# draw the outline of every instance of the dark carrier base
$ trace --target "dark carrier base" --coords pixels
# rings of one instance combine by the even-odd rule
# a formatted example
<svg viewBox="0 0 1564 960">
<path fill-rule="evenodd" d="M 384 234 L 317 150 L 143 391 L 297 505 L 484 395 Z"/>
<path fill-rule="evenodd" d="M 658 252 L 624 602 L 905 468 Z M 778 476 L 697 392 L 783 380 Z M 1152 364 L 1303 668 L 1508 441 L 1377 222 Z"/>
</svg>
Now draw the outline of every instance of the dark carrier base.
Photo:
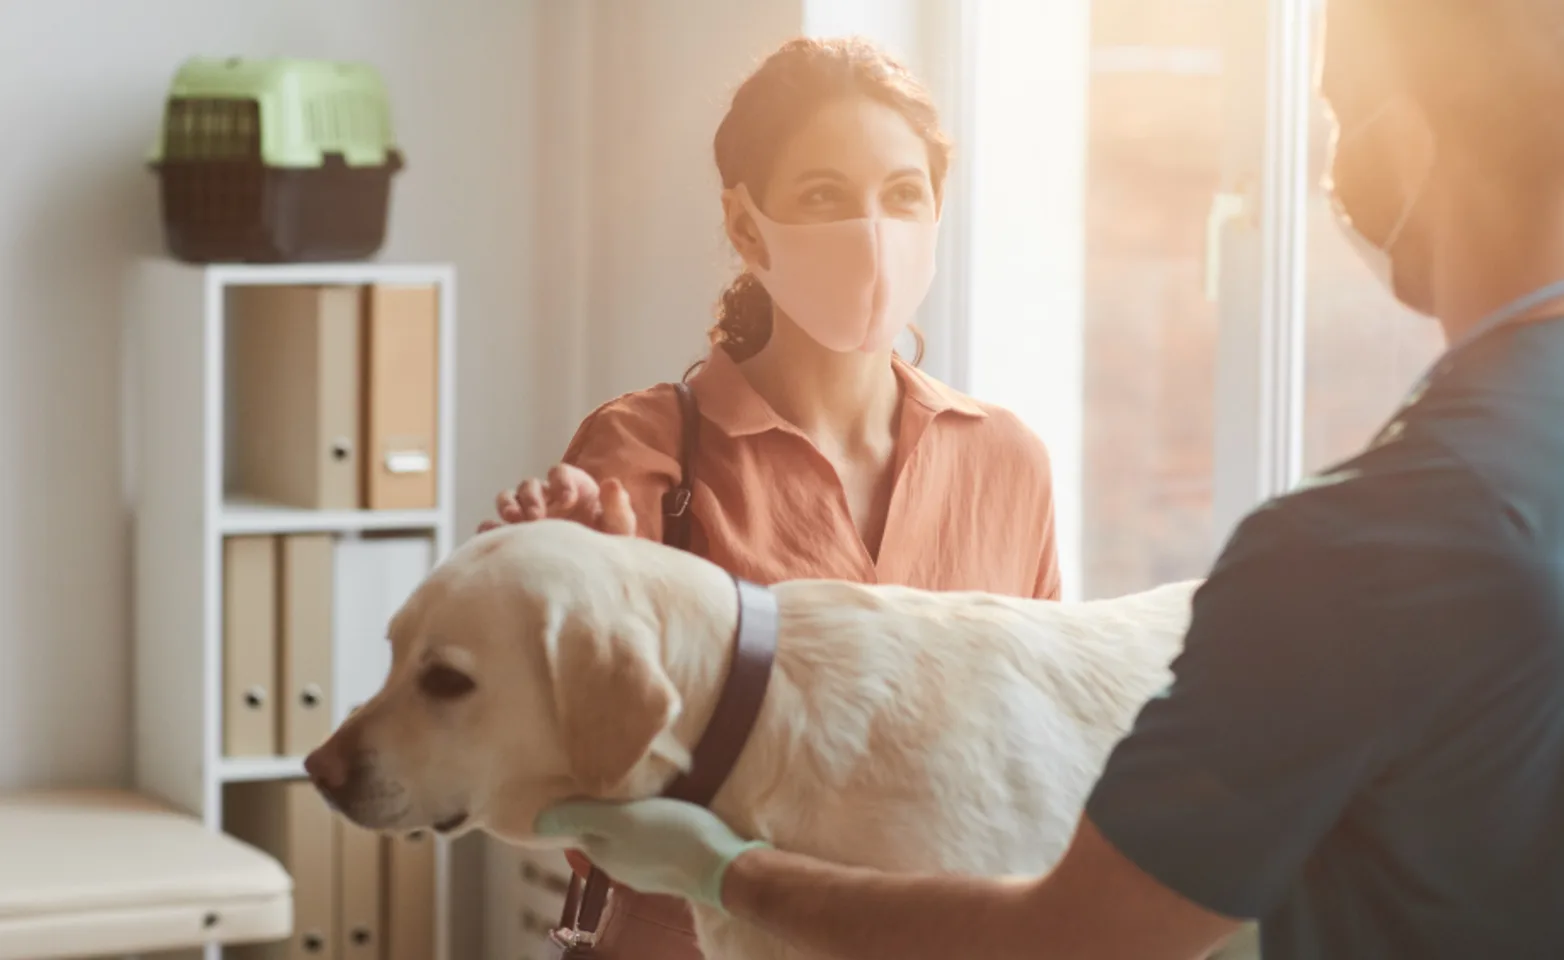
<svg viewBox="0 0 1564 960">
<path fill-rule="evenodd" d="M 165 242 L 172 256 L 189 263 L 236 262 L 270 263 L 342 261 L 368 258 L 381 248 L 386 232 L 391 177 L 403 167 L 400 155 L 393 151 L 385 164 L 374 167 L 348 167 L 338 154 L 327 155 L 319 169 L 288 169 L 267 167 L 256 159 L 170 160 L 158 164 Z"/>
</svg>

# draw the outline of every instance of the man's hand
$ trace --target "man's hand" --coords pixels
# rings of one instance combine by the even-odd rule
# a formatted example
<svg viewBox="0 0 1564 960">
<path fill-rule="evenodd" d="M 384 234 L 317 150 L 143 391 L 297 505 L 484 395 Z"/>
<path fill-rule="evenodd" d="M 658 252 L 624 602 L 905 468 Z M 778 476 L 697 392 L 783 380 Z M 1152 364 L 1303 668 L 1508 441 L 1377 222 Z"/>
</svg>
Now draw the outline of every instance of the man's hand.
<svg viewBox="0 0 1564 960">
<path fill-rule="evenodd" d="M 570 519 L 609 534 L 634 536 L 636 528 L 635 518 L 627 491 L 617 479 L 607 479 L 600 484 L 590 474 L 570 464 L 558 464 L 549 471 L 546 479 L 530 478 L 521 482 L 515 489 L 501 491 L 496 498 L 496 509 L 499 519 L 483 521 L 477 530 L 481 533 L 506 524 L 523 523 L 547 518 Z"/>
<path fill-rule="evenodd" d="M 743 852 L 766 844 L 742 839 L 713 814 L 698 805 L 658 798 L 622 803 L 587 801 L 564 803 L 544 811 L 537 820 L 536 831 L 541 836 L 570 839 L 601 869 L 616 880 L 641 893 L 671 895 L 722 908 L 722 882 L 728 868 Z"/>
</svg>

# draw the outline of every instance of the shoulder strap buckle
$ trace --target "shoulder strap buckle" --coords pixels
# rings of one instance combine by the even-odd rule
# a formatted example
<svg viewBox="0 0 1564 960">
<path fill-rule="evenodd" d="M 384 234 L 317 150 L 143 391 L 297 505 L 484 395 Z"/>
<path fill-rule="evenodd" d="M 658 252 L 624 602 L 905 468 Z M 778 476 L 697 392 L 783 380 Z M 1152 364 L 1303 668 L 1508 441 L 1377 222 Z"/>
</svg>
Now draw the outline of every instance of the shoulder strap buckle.
<svg viewBox="0 0 1564 960">
<path fill-rule="evenodd" d="M 687 487 L 679 486 L 664 493 L 662 500 L 662 507 L 665 517 L 672 519 L 682 517 L 688 509 L 692 496 L 691 490 Z"/>
</svg>

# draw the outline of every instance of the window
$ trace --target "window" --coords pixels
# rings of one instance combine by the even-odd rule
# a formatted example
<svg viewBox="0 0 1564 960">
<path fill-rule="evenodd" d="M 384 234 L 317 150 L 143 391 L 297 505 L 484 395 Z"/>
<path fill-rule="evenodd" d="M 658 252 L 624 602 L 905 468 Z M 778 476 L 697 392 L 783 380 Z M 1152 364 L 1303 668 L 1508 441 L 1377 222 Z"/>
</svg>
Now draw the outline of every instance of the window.
<svg viewBox="0 0 1564 960">
<path fill-rule="evenodd" d="M 1092 7 L 1085 220 L 1084 435 L 1082 454 L 1082 591 L 1085 596 L 1113 595 L 1202 573 L 1211 559 L 1218 307 L 1207 297 L 1205 231 L 1211 198 L 1219 193 L 1226 135 L 1222 3 L 1094 0 Z"/>
<path fill-rule="evenodd" d="M 1220 306 L 1209 297 L 1207 239 L 1210 206 L 1246 137 L 1236 136 L 1226 96 L 1234 81 L 1226 51 L 1230 0 L 1079 0 L 1044 4 L 981 3 L 973 26 L 972 163 L 967 389 L 1016 411 L 1045 439 L 1053 456 L 1065 596 L 1108 596 L 1204 573 L 1219 536 L 1213 521 Z"/>
<path fill-rule="evenodd" d="M 955 382 L 984 398 L 1010 407 L 1039 432 L 1053 453 L 1066 596 L 1105 597 L 1204 573 L 1234 523 L 1258 501 L 1362 447 L 1443 346 L 1438 327 L 1399 308 L 1346 242 L 1320 183 L 1330 128 L 1312 88 L 1312 39 L 1320 24 L 1322 0 L 1086 0 L 1019 5 L 987 0 L 971 5 L 967 107 L 959 130 L 968 162 L 964 319 Z"/>
</svg>

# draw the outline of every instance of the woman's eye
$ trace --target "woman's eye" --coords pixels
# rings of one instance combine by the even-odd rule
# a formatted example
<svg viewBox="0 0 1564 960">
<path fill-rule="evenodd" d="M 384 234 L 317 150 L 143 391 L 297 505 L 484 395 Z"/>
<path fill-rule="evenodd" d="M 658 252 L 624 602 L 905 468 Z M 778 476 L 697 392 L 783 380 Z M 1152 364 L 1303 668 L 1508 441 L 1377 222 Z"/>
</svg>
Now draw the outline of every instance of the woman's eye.
<svg viewBox="0 0 1564 960">
<path fill-rule="evenodd" d="M 821 205 L 833 203 L 839 199 L 840 191 L 833 185 L 821 185 L 808 189 L 801 198 L 803 203 L 807 205 Z"/>
<path fill-rule="evenodd" d="M 909 207 L 916 206 L 922 203 L 924 199 L 924 191 L 920 186 L 912 184 L 904 184 L 893 188 L 891 195 L 891 202 L 900 207 Z"/>
<path fill-rule="evenodd" d="M 420 690 L 431 699 L 446 701 L 458 699 L 472 692 L 476 685 L 474 680 L 466 674 L 451 667 L 441 664 L 428 666 L 420 675 L 418 681 Z"/>
</svg>

